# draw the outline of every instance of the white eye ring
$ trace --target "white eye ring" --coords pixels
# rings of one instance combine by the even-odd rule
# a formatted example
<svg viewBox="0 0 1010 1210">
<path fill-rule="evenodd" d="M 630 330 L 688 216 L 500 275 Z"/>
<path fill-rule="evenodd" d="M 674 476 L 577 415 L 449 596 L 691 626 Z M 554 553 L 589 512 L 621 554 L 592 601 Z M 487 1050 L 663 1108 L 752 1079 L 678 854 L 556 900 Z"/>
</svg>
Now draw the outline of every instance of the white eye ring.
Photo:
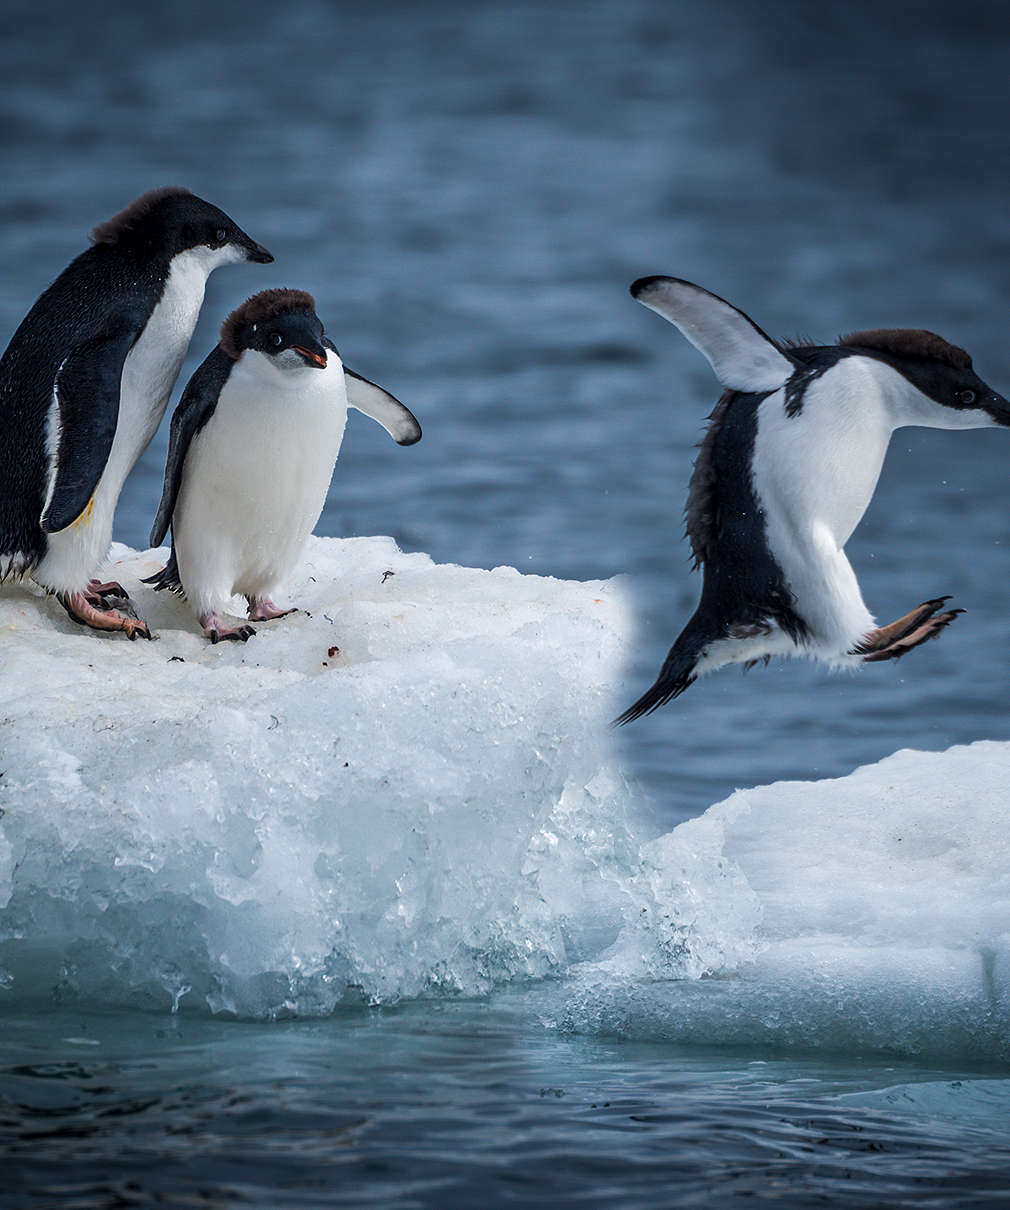
<svg viewBox="0 0 1010 1210">
<path fill-rule="evenodd" d="M 283 342 L 281 335 L 277 333 L 273 333 L 270 338 L 271 342 L 275 347 L 279 347 Z"/>
</svg>

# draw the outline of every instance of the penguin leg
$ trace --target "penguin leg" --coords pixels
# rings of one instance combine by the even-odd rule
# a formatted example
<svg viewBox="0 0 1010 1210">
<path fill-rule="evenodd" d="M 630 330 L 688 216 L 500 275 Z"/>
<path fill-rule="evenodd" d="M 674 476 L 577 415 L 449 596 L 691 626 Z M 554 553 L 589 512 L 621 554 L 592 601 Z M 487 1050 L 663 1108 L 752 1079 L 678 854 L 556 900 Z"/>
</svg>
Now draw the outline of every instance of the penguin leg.
<svg viewBox="0 0 1010 1210">
<path fill-rule="evenodd" d="M 276 606 L 268 596 L 253 596 L 246 597 L 249 606 L 248 615 L 251 620 L 256 621 L 274 620 L 298 611 L 297 608 L 281 609 Z"/>
<path fill-rule="evenodd" d="M 924 603 L 908 614 L 887 626 L 869 632 L 853 650 L 852 654 L 862 655 L 865 662 L 876 662 L 898 658 L 930 639 L 937 637 L 963 610 L 957 609 L 940 612 L 950 597 L 944 596 Z"/>
<path fill-rule="evenodd" d="M 153 638 L 146 622 L 140 618 L 125 616 L 113 610 L 104 610 L 96 608 L 85 592 L 57 593 L 57 599 L 73 621 L 97 630 L 108 631 L 122 630 L 131 641 L 141 637 L 149 640 Z M 102 603 L 100 596 L 97 600 Z"/>
<path fill-rule="evenodd" d="M 211 643 L 216 644 L 221 641 L 228 640 L 245 642 L 256 633 L 255 629 L 247 624 L 236 627 L 226 627 L 223 623 L 222 616 L 215 610 L 206 612 L 200 614 L 199 621 Z"/>
</svg>

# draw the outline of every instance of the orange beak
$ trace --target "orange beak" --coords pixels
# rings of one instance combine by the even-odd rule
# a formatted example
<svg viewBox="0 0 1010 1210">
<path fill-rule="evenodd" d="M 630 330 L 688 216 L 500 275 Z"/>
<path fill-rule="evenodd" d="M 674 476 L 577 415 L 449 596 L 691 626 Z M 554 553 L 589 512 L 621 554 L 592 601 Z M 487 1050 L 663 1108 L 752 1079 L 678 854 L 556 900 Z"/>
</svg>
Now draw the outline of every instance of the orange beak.
<svg viewBox="0 0 1010 1210">
<path fill-rule="evenodd" d="M 299 353 L 308 361 L 313 363 L 321 368 L 325 368 L 327 364 L 327 359 L 325 355 L 314 352 L 300 346 L 292 346 L 295 352 Z"/>
</svg>

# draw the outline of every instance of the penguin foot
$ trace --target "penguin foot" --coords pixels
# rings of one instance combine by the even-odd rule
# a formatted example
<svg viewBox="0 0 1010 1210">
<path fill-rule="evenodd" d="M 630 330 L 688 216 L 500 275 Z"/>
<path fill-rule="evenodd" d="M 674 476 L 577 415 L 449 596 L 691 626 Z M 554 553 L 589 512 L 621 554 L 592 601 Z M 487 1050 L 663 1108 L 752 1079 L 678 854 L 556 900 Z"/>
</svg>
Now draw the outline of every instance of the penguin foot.
<svg viewBox="0 0 1010 1210">
<path fill-rule="evenodd" d="M 221 641 L 228 640 L 245 642 L 256 633 L 254 627 L 243 625 L 235 628 L 215 629 L 206 630 L 206 633 L 212 644 L 216 644 Z"/>
<path fill-rule="evenodd" d="M 101 605 L 105 603 L 105 598 L 112 597 L 124 600 L 129 600 L 129 594 L 117 581 L 101 582 L 96 579 L 92 579 L 83 595 L 93 605 Z"/>
<path fill-rule="evenodd" d="M 57 594 L 57 599 L 65 609 L 71 619 L 77 623 L 97 630 L 108 631 L 123 631 L 132 642 L 141 637 L 149 640 L 154 637 L 143 619 L 124 615 L 116 611 L 95 608 L 94 600 L 104 604 L 102 594 L 89 589 L 88 592 L 63 593 Z"/>
<path fill-rule="evenodd" d="M 215 612 L 200 615 L 200 622 L 204 629 L 205 634 L 212 644 L 227 640 L 245 642 L 256 633 L 255 629 L 248 625 L 241 625 L 237 627 L 227 627 L 223 625 L 221 615 Z"/>
<path fill-rule="evenodd" d="M 269 597 L 246 597 L 249 605 L 248 615 L 251 620 L 256 621 L 274 620 L 298 611 L 297 608 L 279 609 Z"/>
<path fill-rule="evenodd" d="M 956 609 L 940 612 L 951 596 L 944 596 L 924 603 L 908 614 L 887 626 L 869 632 L 850 654 L 863 655 L 864 662 L 877 662 L 898 658 L 930 639 L 936 638 L 964 610 Z"/>
</svg>

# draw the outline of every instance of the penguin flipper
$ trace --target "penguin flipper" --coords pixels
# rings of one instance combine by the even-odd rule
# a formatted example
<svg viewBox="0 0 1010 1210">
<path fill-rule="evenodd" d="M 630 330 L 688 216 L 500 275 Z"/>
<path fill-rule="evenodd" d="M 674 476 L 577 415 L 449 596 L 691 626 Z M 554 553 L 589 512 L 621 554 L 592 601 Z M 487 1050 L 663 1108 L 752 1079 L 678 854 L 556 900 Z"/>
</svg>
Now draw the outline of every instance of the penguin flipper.
<svg viewBox="0 0 1010 1210">
<path fill-rule="evenodd" d="M 190 379 L 172 416 L 168 451 L 162 497 L 150 536 L 150 546 L 155 547 L 161 544 L 169 528 L 180 488 L 185 461 L 192 440 L 206 424 L 214 413 L 221 388 L 228 376 L 232 361 L 219 345 L 207 357 Z"/>
<path fill-rule="evenodd" d="M 54 479 L 40 519 L 41 529 L 48 534 L 57 533 L 72 525 L 86 509 L 105 469 L 117 428 L 123 365 L 138 332 L 134 324 L 125 319 L 115 330 L 105 332 L 76 346 L 63 361 L 56 375 L 54 393 L 58 414 L 58 434 Z"/>
<path fill-rule="evenodd" d="M 797 367 L 748 316 L 719 297 L 690 282 L 667 276 L 648 276 L 635 281 L 630 288 L 633 297 L 677 327 L 682 333 L 708 360 L 720 383 L 727 390 L 745 392 L 767 392 L 783 387 Z"/>
<path fill-rule="evenodd" d="M 412 445 L 421 439 L 421 427 L 411 412 L 390 393 L 344 366 L 344 371 L 348 405 L 358 410 L 378 422 L 399 445 Z"/>
</svg>

